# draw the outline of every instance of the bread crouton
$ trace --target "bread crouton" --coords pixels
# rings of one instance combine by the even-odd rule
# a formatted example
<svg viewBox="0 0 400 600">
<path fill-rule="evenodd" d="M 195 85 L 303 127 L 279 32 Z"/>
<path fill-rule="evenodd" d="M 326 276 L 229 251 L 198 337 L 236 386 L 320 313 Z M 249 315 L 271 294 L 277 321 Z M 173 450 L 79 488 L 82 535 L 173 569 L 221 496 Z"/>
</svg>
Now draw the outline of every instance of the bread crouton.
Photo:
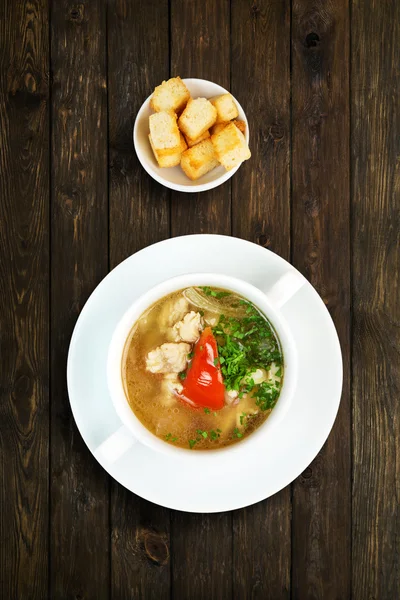
<svg viewBox="0 0 400 600">
<path fill-rule="evenodd" d="M 154 147 L 151 136 L 149 133 L 149 140 L 155 157 L 159 166 L 163 168 L 173 167 L 179 165 L 181 161 L 181 157 L 183 152 L 187 149 L 187 145 L 185 141 L 184 136 L 180 133 L 181 143 L 180 148 L 178 152 L 173 153 L 169 150 L 163 150 L 157 151 Z"/>
<path fill-rule="evenodd" d="M 157 151 L 169 150 L 171 154 L 178 152 L 181 144 L 180 133 L 178 127 L 176 114 L 171 110 L 169 111 L 163 111 L 153 114 L 149 117 L 150 133 L 154 149 Z"/>
<path fill-rule="evenodd" d="M 190 99 L 187 104 L 186 107 L 179 118 L 179 127 L 184 134 L 193 140 L 198 138 L 210 128 L 215 123 L 217 115 L 217 109 L 205 98 L 199 98 L 195 99 Z"/>
<path fill-rule="evenodd" d="M 232 121 L 235 126 L 243 133 L 244 136 L 246 128 L 246 124 L 244 121 L 235 119 L 235 120 Z"/>
<path fill-rule="evenodd" d="M 210 171 L 218 165 L 218 161 L 215 156 L 214 147 L 210 140 L 207 139 L 186 150 L 182 155 L 181 162 L 181 166 L 186 175 L 192 180 L 195 180 Z"/>
<path fill-rule="evenodd" d="M 179 76 L 162 82 L 162 84 L 156 87 L 150 101 L 150 105 L 153 110 L 157 112 L 171 110 L 178 112 L 182 110 L 186 105 L 190 97 L 190 93 L 186 86 Z"/>
<path fill-rule="evenodd" d="M 215 96 L 210 99 L 211 104 L 216 108 L 217 112 L 217 116 L 216 123 L 221 123 L 229 121 L 236 118 L 238 115 L 238 110 L 236 105 L 231 94 L 227 93 L 221 95 Z"/>
<path fill-rule="evenodd" d="M 207 139 L 210 137 L 210 133 L 207 129 L 207 131 L 197 138 L 193 140 L 190 137 L 186 136 L 185 137 L 187 144 L 188 147 L 191 147 L 206 139 Z"/>
<path fill-rule="evenodd" d="M 232 120 L 234 121 L 220 123 L 216 123 L 215 125 L 211 127 L 210 131 L 211 135 L 213 135 L 217 133 L 223 129 L 231 122 L 244 134 L 245 133 L 246 125 L 244 121 L 238 120 Z"/>
<path fill-rule="evenodd" d="M 224 129 L 229 122 L 223 122 L 221 123 L 217 123 L 213 125 L 210 129 L 211 136 L 212 135 L 214 135 L 218 133 L 223 129 Z"/>
<path fill-rule="evenodd" d="M 230 123 L 219 132 L 211 136 L 211 141 L 215 150 L 216 157 L 227 170 L 229 170 L 241 164 L 241 162 L 250 158 L 251 154 L 245 139 L 242 133 L 233 123 Z"/>
</svg>

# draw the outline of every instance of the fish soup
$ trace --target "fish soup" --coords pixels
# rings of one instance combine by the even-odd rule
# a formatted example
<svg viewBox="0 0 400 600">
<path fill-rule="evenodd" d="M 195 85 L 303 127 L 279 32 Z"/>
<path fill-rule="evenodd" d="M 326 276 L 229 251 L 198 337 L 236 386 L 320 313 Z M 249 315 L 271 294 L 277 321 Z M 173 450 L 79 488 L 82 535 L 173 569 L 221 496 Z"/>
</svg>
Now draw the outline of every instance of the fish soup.
<svg viewBox="0 0 400 600">
<path fill-rule="evenodd" d="M 284 364 L 281 346 L 272 324 L 251 302 L 231 291 L 213 287 L 192 287 L 177 291 L 159 300 L 141 315 L 129 334 L 123 354 L 122 371 L 125 392 L 131 409 L 146 428 L 162 440 L 179 447 L 195 450 L 217 449 L 236 443 L 247 437 L 267 419 L 278 400 L 283 382 Z"/>
</svg>

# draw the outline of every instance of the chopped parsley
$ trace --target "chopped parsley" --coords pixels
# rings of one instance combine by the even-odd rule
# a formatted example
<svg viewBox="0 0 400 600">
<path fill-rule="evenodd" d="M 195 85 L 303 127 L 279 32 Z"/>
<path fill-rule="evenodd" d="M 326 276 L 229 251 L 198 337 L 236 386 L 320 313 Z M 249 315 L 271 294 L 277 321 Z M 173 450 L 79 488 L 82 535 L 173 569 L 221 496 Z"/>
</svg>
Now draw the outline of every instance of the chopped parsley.
<svg viewBox="0 0 400 600">
<path fill-rule="evenodd" d="M 203 431 L 199 429 L 197 429 L 196 432 L 197 433 L 200 435 L 205 439 L 209 436 L 208 435 L 207 431 Z"/>
<path fill-rule="evenodd" d="M 218 429 L 213 429 L 208 432 L 204 430 L 198 429 L 196 430 L 196 434 L 199 436 L 195 439 L 192 439 L 188 440 L 189 446 L 191 450 L 196 444 L 204 439 L 204 440 L 208 439 L 211 441 L 215 441 L 219 439 L 222 432 L 221 429 L 216 428 Z"/>
<path fill-rule="evenodd" d="M 280 390 L 276 385 L 275 382 L 264 382 L 259 385 L 257 389 L 252 396 L 255 400 L 257 406 L 263 411 L 270 410 L 274 407 L 279 396 Z"/>
<path fill-rule="evenodd" d="M 231 295 L 230 292 L 222 291 L 216 291 L 211 288 L 212 287 L 206 286 L 199 287 L 206 295 L 220 299 Z"/>
<path fill-rule="evenodd" d="M 184 380 L 186 378 L 186 374 L 185 372 L 181 372 L 182 373 L 179 373 L 178 377 L 180 378 L 178 379 Z"/>
<path fill-rule="evenodd" d="M 243 425 L 244 421 L 245 418 L 246 420 L 247 414 L 244 412 L 243 411 L 240 417 L 240 425 Z"/>
<path fill-rule="evenodd" d="M 192 350 L 191 352 L 187 354 L 188 361 L 189 360 L 191 360 L 193 358 L 194 354 L 194 353 Z"/>
<path fill-rule="evenodd" d="M 239 430 L 238 428 L 235 428 L 233 432 L 233 436 L 231 437 L 236 438 L 240 439 L 243 435 Z"/>
<path fill-rule="evenodd" d="M 214 364 L 214 366 L 218 366 L 219 362 L 219 358 L 217 357 L 215 357 L 213 362 Z"/>
<path fill-rule="evenodd" d="M 213 291 L 211 287 L 207 286 L 201 286 L 201 288 L 200 288 L 205 294 L 209 296 L 216 297 L 217 292 Z"/>
<path fill-rule="evenodd" d="M 228 391 L 233 390 L 239 392 L 239 398 L 254 389 L 255 385 L 251 375 L 257 368 L 268 369 L 273 362 L 279 367 L 282 363 L 282 355 L 278 341 L 268 320 L 250 303 L 240 299 L 240 303 L 247 306 L 246 314 L 243 318 L 229 317 L 221 315 L 217 324 L 212 330 L 217 340 L 219 360 L 225 385 Z"/>
<path fill-rule="evenodd" d="M 211 413 L 210 409 L 206 407 L 205 409 L 204 407 L 204 412 L 205 414 L 209 414 Z"/>
<path fill-rule="evenodd" d="M 178 438 L 177 437 L 173 437 L 172 434 L 173 433 L 167 433 L 165 437 L 166 441 L 174 442 L 178 441 Z"/>
</svg>

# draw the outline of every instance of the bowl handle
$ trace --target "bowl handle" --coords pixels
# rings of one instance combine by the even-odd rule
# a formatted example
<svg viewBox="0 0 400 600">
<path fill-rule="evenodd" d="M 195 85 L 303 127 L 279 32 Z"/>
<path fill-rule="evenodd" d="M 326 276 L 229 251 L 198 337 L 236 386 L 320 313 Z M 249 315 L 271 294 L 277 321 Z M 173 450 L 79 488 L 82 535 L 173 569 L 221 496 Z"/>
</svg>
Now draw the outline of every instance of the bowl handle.
<svg viewBox="0 0 400 600">
<path fill-rule="evenodd" d="M 126 426 L 122 425 L 119 429 L 112 434 L 99 446 L 94 450 L 94 455 L 101 464 L 105 462 L 111 464 L 117 461 L 122 455 L 126 453 L 133 444 L 137 441 L 133 436 L 129 429 Z"/>
<path fill-rule="evenodd" d="M 294 269 L 292 269 L 279 278 L 268 290 L 264 290 L 264 292 L 271 304 L 277 308 L 281 308 L 285 304 L 303 287 L 307 280 L 299 272 Z"/>
</svg>

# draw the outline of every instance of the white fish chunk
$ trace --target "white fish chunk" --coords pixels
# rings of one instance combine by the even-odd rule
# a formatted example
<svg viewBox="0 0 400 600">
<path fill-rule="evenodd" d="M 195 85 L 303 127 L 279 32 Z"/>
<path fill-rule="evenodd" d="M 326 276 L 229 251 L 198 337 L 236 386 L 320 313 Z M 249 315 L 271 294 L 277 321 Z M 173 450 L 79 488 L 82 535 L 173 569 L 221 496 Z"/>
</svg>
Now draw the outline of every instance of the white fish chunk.
<svg viewBox="0 0 400 600">
<path fill-rule="evenodd" d="M 172 337 L 176 342 L 183 341 L 193 343 L 197 341 L 203 328 L 202 324 L 202 320 L 201 316 L 199 312 L 191 311 L 186 314 L 183 319 L 178 322 L 173 326 L 172 331 Z"/>
<path fill-rule="evenodd" d="M 182 319 L 189 309 L 189 304 L 187 300 L 183 296 L 176 300 L 170 300 L 165 303 L 160 312 L 159 319 L 159 324 L 161 329 L 165 330 L 173 325 Z"/>
<path fill-rule="evenodd" d="M 239 392 L 235 390 L 231 390 L 227 391 L 226 389 L 225 394 L 225 403 L 229 406 L 236 406 L 239 402 Z"/>
<path fill-rule="evenodd" d="M 178 378 L 177 373 L 167 373 L 164 377 L 162 384 L 165 391 L 174 394 L 180 394 L 183 390 L 183 386 Z"/>
<path fill-rule="evenodd" d="M 187 343 L 165 343 L 153 350 L 149 352 L 146 358 L 146 369 L 153 373 L 178 373 L 185 370 L 188 362 L 188 354 L 192 347 Z"/>
<path fill-rule="evenodd" d="M 246 379 L 247 380 L 253 379 L 255 385 L 258 385 L 265 381 L 267 381 L 268 377 L 268 373 L 265 369 L 257 368 L 257 369 L 245 378 L 242 382 L 242 383 L 246 383 Z"/>
</svg>

